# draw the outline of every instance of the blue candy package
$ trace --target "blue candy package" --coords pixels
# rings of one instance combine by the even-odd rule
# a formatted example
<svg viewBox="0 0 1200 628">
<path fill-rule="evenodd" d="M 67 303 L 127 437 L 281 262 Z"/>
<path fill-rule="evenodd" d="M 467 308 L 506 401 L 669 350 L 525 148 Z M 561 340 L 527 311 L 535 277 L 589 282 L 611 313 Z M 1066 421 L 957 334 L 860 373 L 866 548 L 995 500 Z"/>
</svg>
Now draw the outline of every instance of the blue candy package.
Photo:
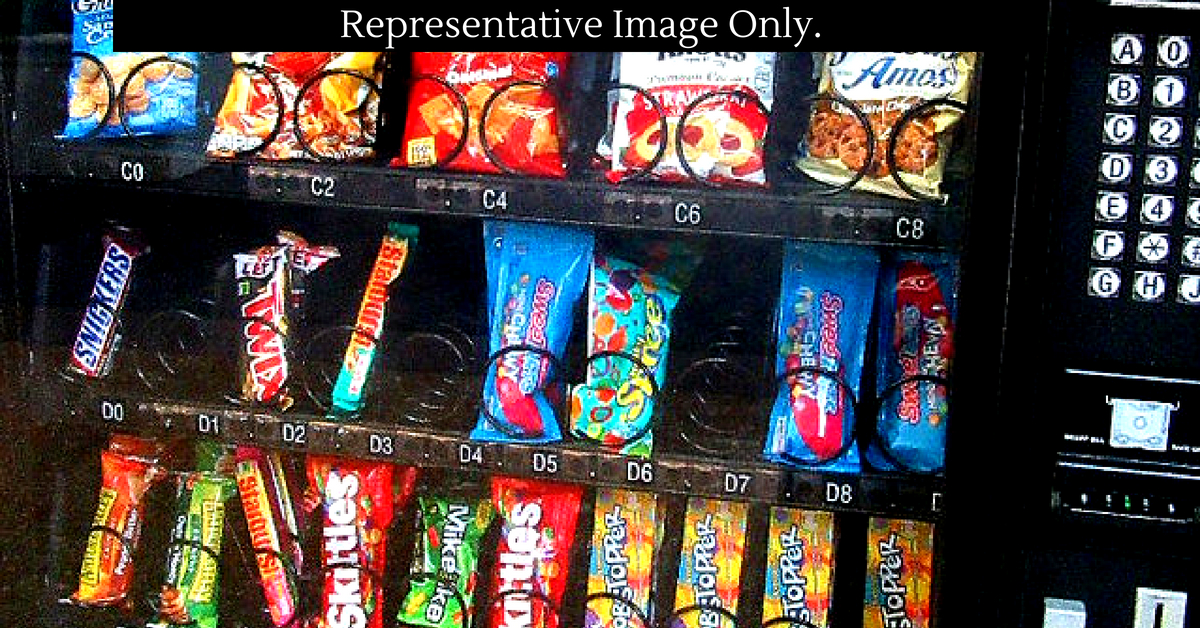
<svg viewBox="0 0 1200 628">
<path fill-rule="evenodd" d="M 953 259 L 946 255 L 918 252 L 896 253 L 887 260 L 880 284 L 879 305 L 879 332 L 876 370 L 880 403 L 876 434 L 865 455 L 871 466 L 887 470 L 903 469 L 923 473 L 938 473 L 944 464 L 945 432 L 949 413 L 948 382 L 954 351 L 954 322 L 957 287 L 957 271 Z"/>
<path fill-rule="evenodd" d="M 72 2 L 73 24 L 72 38 L 74 63 L 67 79 L 67 119 L 59 137 L 65 139 L 78 139 L 96 137 L 116 137 L 124 135 L 167 135 L 195 129 L 197 125 L 197 67 L 200 54 L 193 52 L 113 52 L 113 0 L 99 0 L 91 2 Z"/>
<path fill-rule="evenodd" d="M 818 465 L 829 470 L 855 472 L 861 467 L 854 436 L 855 413 L 880 259 L 875 251 L 866 247 L 809 242 L 787 241 L 784 246 L 779 307 L 777 312 L 775 374 L 781 381 L 773 407 L 763 456 L 772 461 L 798 465 Z"/>
<path fill-rule="evenodd" d="M 555 360 L 561 360 L 573 326 L 574 311 L 586 284 L 594 247 L 594 236 L 588 231 L 564 226 L 502 221 L 485 221 L 483 228 L 488 291 L 487 302 L 490 329 L 489 354 L 492 358 L 485 377 L 482 409 L 470 438 L 477 440 L 509 442 L 552 442 L 563 438 L 556 408 L 564 392 L 556 383 Z"/>
</svg>

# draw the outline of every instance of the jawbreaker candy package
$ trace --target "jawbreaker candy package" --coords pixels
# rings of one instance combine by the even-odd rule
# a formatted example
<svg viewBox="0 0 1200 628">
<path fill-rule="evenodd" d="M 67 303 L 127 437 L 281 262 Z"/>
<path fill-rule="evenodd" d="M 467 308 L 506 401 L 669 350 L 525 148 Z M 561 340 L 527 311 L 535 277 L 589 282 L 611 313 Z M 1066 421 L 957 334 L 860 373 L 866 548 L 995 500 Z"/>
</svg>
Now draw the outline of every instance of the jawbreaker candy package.
<svg viewBox="0 0 1200 628">
<path fill-rule="evenodd" d="M 691 497 L 687 503 L 675 595 L 675 609 L 669 628 L 734 628 L 729 615 L 736 616 L 741 590 L 741 581 L 749 507 L 747 503 Z"/>
<path fill-rule="evenodd" d="M 593 235 L 589 231 L 566 227 L 505 221 L 486 221 L 483 226 L 490 334 L 488 350 L 491 358 L 484 384 L 482 409 L 471 438 L 477 440 L 513 442 L 547 442 L 560 440 L 562 436 L 556 409 L 565 393 L 554 379 L 561 376 L 551 358 L 562 359 L 573 324 L 574 309 L 584 289 L 594 247 Z"/>
<path fill-rule="evenodd" d="M 780 297 L 776 325 L 777 343 L 775 375 L 783 379 L 771 413 L 764 455 L 769 460 L 790 464 L 821 465 L 833 470 L 853 472 L 860 468 L 860 459 L 854 440 L 855 411 L 879 265 L 878 253 L 863 247 L 787 240 L 784 248 Z"/>
<path fill-rule="evenodd" d="M 663 537 L 663 522 L 665 517 L 654 493 L 602 487 L 596 490 L 593 528 L 587 586 L 588 600 L 586 605 L 584 628 L 648 628 L 653 625 L 652 597 L 655 579 L 659 545 Z"/>
<path fill-rule="evenodd" d="M 863 628 L 929 628 L 931 616 L 932 567 L 934 527 L 933 523 L 872 517 L 868 525 L 868 551 L 863 623 Z"/>
<path fill-rule="evenodd" d="M 939 472 L 944 464 L 946 429 L 949 415 L 948 378 L 954 355 L 954 322 L 957 287 L 956 266 L 950 257 L 931 253 L 903 252 L 889 257 L 880 286 L 879 307 L 880 320 L 877 359 L 877 379 L 881 404 L 876 437 L 866 450 L 865 456 L 871 465 L 886 470 L 902 469 L 925 473 Z"/>
</svg>

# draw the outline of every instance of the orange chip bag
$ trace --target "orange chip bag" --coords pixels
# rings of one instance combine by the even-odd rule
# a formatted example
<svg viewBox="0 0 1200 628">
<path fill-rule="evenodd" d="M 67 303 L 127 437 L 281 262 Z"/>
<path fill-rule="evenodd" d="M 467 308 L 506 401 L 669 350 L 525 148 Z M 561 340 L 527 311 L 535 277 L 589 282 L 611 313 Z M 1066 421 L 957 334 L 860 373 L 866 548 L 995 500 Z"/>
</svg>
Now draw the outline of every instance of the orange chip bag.
<svg viewBox="0 0 1200 628">
<path fill-rule="evenodd" d="M 553 84 L 566 71 L 568 52 L 415 52 L 412 57 L 413 80 L 410 91 L 407 121 L 399 155 L 392 162 L 397 167 L 443 167 L 452 170 L 493 174 L 503 172 L 562 178 L 565 174 L 562 141 L 563 119 Z"/>
<path fill-rule="evenodd" d="M 209 156 L 226 157 L 248 155 L 271 160 L 307 159 L 356 160 L 373 157 L 379 113 L 379 91 L 383 67 L 383 52 L 233 52 L 234 71 L 207 147 Z"/>
<path fill-rule="evenodd" d="M 967 106 L 978 53 L 967 52 L 840 52 L 823 54 L 819 72 L 820 76 L 808 130 L 802 141 L 795 165 L 800 171 L 821 182 L 900 197 L 942 199 L 942 177 L 953 134 Z"/>
</svg>

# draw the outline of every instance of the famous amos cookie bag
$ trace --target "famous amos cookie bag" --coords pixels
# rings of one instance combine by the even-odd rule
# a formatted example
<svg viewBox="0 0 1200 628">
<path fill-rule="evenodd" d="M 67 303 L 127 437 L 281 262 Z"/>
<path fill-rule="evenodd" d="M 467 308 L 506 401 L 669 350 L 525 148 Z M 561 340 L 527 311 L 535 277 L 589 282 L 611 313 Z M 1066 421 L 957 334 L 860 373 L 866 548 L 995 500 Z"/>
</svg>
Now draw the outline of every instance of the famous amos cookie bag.
<svg viewBox="0 0 1200 628">
<path fill-rule="evenodd" d="M 392 162 L 394 166 L 419 168 L 442 167 L 452 170 L 493 174 L 502 172 L 556 178 L 565 176 L 565 112 L 560 104 L 557 85 L 567 71 L 570 54 L 563 52 L 413 52 L 412 57 L 412 80 L 404 135 L 399 155 Z"/>
<path fill-rule="evenodd" d="M 969 52 L 826 52 L 820 57 L 818 85 L 808 126 L 794 162 L 800 172 L 831 186 L 848 186 L 902 198 L 943 198 L 942 181 L 955 132 L 969 103 L 978 54 Z"/>
<path fill-rule="evenodd" d="M 645 175 L 655 180 L 675 182 L 696 181 L 713 184 L 766 186 L 764 146 L 774 94 L 775 52 L 619 52 L 613 58 L 613 82 L 619 86 L 610 93 L 612 112 L 610 128 L 597 152 L 607 161 L 607 177 L 614 182 Z"/>
<path fill-rule="evenodd" d="M 381 84 L 385 60 L 382 52 L 235 52 L 230 54 L 234 69 L 207 145 L 209 156 L 226 158 L 248 156 L 266 160 L 289 160 L 296 159 L 342 161 L 364 160 L 374 157 L 378 127 Z"/>
</svg>

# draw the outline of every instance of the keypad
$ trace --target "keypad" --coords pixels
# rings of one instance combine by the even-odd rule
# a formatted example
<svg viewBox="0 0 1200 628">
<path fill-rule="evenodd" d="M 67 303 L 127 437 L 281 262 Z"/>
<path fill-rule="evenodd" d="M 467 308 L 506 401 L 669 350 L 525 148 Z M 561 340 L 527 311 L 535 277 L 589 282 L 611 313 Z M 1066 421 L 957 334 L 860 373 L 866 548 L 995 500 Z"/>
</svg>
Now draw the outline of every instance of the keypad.
<svg viewBox="0 0 1200 628">
<path fill-rule="evenodd" d="M 1200 307 L 1200 62 L 1193 58 L 1193 38 L 1185 34 L 1117 32 L 1112 35 L 1105 77 L 1103 115 L 1098 133 L 1104 138 L 1095 165 L 1095 203 L 1086 293 L 1097 299 L 1125 299 L 1148 304 L 1177 304 Z"/>
</svg>

